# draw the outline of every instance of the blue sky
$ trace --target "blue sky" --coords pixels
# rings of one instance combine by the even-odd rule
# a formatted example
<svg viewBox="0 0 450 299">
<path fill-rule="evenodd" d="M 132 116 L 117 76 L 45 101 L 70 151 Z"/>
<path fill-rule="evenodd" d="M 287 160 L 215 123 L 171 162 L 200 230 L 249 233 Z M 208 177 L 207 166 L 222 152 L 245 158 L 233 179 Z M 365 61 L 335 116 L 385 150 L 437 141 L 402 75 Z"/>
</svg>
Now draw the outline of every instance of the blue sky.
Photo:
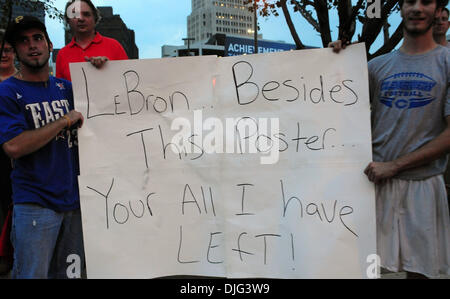
<svg viewBox="0 0 450 299">
<path fill-rule="evenodd" d="M 140 54 L 140 58 L 161 58 L 161 46 L 166 44 L 171 45 L 182 45 L 182 40 L 187 34 L 187 17 L 191 12 L 191 0 L 178 0 L 174 1 L 162 0 L 92 0 L 96 6 L 112 6 L 114 13 L 120 15 L 128 28 L 135 31 L 136 41 Z M 290 43 L 294 43 L 290 34 L 281 11 L 279 17 L 271 17 L 267 19 L 259 18 L 259 22 L 262 34 L 264 39 L 275 40 L 281 40 Z M 297 13 L 292 13 L 293 20 L 304 44 L 321 47 L 321 41 L 320 37 L 306 21 Z M 56 49 L 64 46 L 64 38 L 63 23 L 47 18 L 46 23 L 50 37 Z M 63 12 L 67 0 L 54 0 L 54 5 Z M 332 36 L 334 40 L 337 36 L 337 23 L 332 23 Z M 398 15 L 393 17 L 392 26 L 391 28 L 395 29 L 400 19 Z M 333 11 L 329 13 L 332 20 L 338 19 Z M 380 45 L 380 40 L 375 48 Z"/>
</svg>

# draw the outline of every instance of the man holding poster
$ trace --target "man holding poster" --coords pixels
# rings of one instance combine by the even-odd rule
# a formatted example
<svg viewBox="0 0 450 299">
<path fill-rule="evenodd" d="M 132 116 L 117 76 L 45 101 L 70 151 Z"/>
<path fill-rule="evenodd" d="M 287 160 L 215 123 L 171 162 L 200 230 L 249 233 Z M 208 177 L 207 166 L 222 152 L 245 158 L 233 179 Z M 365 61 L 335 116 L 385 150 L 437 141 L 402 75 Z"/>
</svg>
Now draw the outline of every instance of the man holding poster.
<svg viewBox="0 0 450 299">
<path fill-rule="evenodd" d="M 20 65 L 20 72 L 2 83 L 0 89 L 0 141 L 6 154 L 13 159 L 14 167 L 12 174 L 13 200 L 13 223 L 11 237 L 14 248 L 14 263 L 12 273 L 12 278 L 66 278 L 69 273 L 68 269 L 71 262 L 81 267 L 84 259 L 77 176 L 78 172 L 77 143 L 76 137 L 77 127 L 81 127 L 84 117 L 74 109 L 71 82 L 49 76 L 48 60 L 53 47 L 47 33 L 45 25 L 35 17 L 27 16 L 19 16 L 12 22 L 6 34 L 6 39 L 13 47 Z M 73 277 L 79 277 L 81 270 L 78 266 Z"/>
<path fill-rule="evenodd" d="M 399 50 L 373 59 L 369 64 L 369 78 L 372 107 L 372 124 L 374 161 L 367 166 L 365 173 L 370 180 L 376 184 L 377 208 L 377 244 L 382 266 L 391 271 L 407 271 L 407 278 L 435 278 L 442 274 L 450 274 L 450 227 L 446 192 L 443 176 L 447 162 L 445 154 L 450 151 L 450 102 L 449 93 L 450 67 L 450 54 L 446 48 L 437 44 L 433 39 L 432 28 L 435 17 L 442 7 L 447 6 L 448 0 L 417 1 L 399 1 L 404 25 L 404 42 Z M 337 52 L 345 46 L 338 40 L 330 45 Z"/>
<path fill-rule="evenodd" d="M 65 79 L 71 81 L 71 77 L 69 67 L 69 63 L 88 61 L 98 68 L 102 68 L 108 60 L 124 60 L 128 59 L 126 52 L 117 40 L 103 36 L 95 30 L 96 26 L 100 20 L 100 15 L 93 3 L 89 0 L 72 0 L 67 2 L 64 16 L 66 23 L 70 26 L 73 37 L 71 42 L 59 51 L 56 63 L 56 77 Z"/>
</svg>

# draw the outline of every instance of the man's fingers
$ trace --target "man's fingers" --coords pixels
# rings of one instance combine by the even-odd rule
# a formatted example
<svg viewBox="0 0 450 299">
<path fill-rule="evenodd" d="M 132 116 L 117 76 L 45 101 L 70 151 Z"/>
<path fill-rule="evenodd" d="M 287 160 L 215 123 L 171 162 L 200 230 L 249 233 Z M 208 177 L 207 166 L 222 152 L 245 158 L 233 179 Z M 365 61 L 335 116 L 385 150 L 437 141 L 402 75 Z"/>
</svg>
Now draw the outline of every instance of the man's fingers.
<svg viewBox="0 0 450 299">
<path fill-rule="evenodd" d="M 373 167 L 373 163 L 369 163 L 371 164 L 367 164 L 369 165 L 365 168 L 364 173 L 368 176 L 372 173 Z"/>
<path fill-rule="evenodd" d="M 84 118 L 82 114 L 80 112 L 80 119 L 78 123 L 78 128 L 81 128 L 83 126 L 84 122 Z"/>
<path fill-rule="evenodd" d="M 85 60 L 91 63 L 94 67 L 99 68 L 100 68 L 109 60 L 107 59 L 109 58 L 101 56 L 103 57 L 85 57 Z"/>
<path fill-rule="evenodd" d="M 328 44 L 328 48 L 329 47 L 333 48 L 333 52 L 338 53 L 339 53 L 339 52 L 342 48 L 342 42 L 340 40 L 336 40 L 338 41 L 331 42 Z"/>
<path fill-rule="evenodd" d="M 82 114 L 80 112 L 73 110 L 66 114 L 67 117 L 69 117 L 72 125 L 77 124 L 78 128 L 81 128 L 84 122 L 84 118 Z"/>
<path fill-rule="evenodd" d="M 364 171 L 369 180 L 370 181 L 376 183 L 377 179 L 376 174 L 375 176 L 374 170 L 371 162 L 366 168 Z"/>
<path fill-rule="evenodd" d="M 364 171 L 364 174 L 368 175 L 369 171 L 369 166 L 367 166 Z"/>
<path fill-rule="evenodd" d="M 328 47 L 329 47 L 333 48 L 337 46 L 337 41 L 333 42 L 329 42 Z"/>
<path fill-rule="evenodd" d="M 344 49 L 349 45 L 351 44 L 350 41 L 343 39 L 345 40 L 337 40 L 328 44 L 328 47 L 333 48 L 333 52 L 338 53 L 343 49 Z"/>
<path fill-rule="evenodd" d="M 76 115 L 77 121 L 76 121 L 78 128 L 81 128 L 83 124 L 84 120 L 84 118 L 82 114 L 79 112 L 75 111 L 73 112 L 77 114 Z"/>
</svg>

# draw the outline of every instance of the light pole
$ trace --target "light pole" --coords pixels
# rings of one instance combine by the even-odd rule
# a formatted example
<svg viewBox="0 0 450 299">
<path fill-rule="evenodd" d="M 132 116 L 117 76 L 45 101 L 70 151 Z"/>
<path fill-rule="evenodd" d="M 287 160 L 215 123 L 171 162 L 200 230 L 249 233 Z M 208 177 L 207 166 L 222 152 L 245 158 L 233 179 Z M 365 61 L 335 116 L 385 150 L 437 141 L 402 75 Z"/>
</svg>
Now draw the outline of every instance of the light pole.
<svg viewBox="0 0 450 299">
<path fill-rule="evenodd" d="M 190 54 L 190 41 L 192 41 L 196 39 L 194 38 L 184 38 L 181 40 L 186 41 L 187 41 L 188 51 L 188 56 L 192 56 Z"/>
<path fill-rule="evenodd" d="M 253 4 L 254 20 L 254 40 L 255 54 L 258 54 L 258 32 L 257 15 L 257 10 L 258 6 L 257 1 L 259 0 L 253 0 Z"/>
</svg>

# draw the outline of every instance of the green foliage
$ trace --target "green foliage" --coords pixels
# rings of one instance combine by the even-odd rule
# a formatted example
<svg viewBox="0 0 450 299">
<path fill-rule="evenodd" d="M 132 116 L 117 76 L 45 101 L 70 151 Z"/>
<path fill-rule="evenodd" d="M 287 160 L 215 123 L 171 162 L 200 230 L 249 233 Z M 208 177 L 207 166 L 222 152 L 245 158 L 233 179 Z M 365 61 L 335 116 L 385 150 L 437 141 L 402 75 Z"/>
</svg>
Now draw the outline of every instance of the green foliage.
<svg viewBox="0 0 450 299">
<path fill-rule="evenodd" d="M 331 42 L 331 29 L 329 19 L 329 12 L 333 10 L 337 11 L 339 17 L 338 34 L 338 39 L 353 41 L 356 34 L 356 23 L 362 24 L 362 30 L 356 37 L 358 42 L 365 42 L 369 57 L 371 58 L 390 51 L 398 44 L 402 37 L 402 31 L 399 26 L 392 36 L 385 36 L 385 44 L 373 54 L 369 54 L 369 50 L 375 40 L 379 34 L 386 34 L 385 28 L 389 26 L 389 16 L 393 13 L 399 10 L 396 0 L 381 0 L 381 17 L 377 19 L 371 19 L 366 16 L 366 7 L 367 1 L 360 0 L 356 1 L 346 0 L 243 0 L 250 11 L 254 11 L 255 7 L 258 9 L 258 14 L 263 17 L 274 16 L 280 16 L 279 10 L 282 11 L 294 40 L 298 49 L 304 48 L 300 35 L 295 26 L 288 7 L 292 9 L 296 15 L 307 20 L 314 30 L 320 34 L 323 47 L 327 47 L 329 42 Z"/>
<path fill-rule="evenodd" d="M 8 23 L 11 10 L 14 7 L 18 7 L 30 12 L 37 11 L 43 8 L 45 12 L 47 17 L 58 20 L 63 20 L 63 13 L 57 9 L 54 5 L 54 0 L 0 0 L 0 28 L 6 28 Z"/>
</svg>

